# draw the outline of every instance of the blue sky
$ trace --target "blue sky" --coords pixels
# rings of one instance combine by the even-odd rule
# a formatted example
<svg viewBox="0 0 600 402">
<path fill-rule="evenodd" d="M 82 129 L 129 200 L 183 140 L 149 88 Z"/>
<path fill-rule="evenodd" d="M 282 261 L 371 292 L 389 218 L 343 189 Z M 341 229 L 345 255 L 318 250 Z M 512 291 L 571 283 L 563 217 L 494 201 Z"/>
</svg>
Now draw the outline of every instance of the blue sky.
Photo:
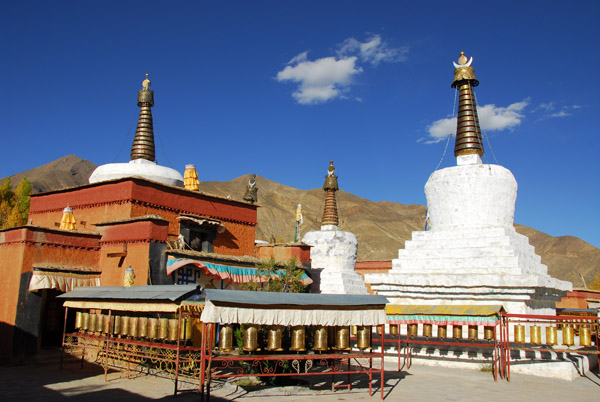
<svg viewBox="0 0 600 402">
<path fill-rule="evenodd" d="M 98 164 L 127 161 L 137 118 L 136 97 L 145 73 L 149 73 L 155 95 L 154 117 L 158 162 L 183 171 L 186 163 L 195 163 L 201 180 L 229 180 L 250 172 L 293 187 L 307 189 L 321 186 L 330 159 L 334 159 L 341 189 L 372 200 L 426 204 L 423 186 L 442 158 L 440 168 L 455 165 L 452 140 L 443 159 L 456 92 L 451 87 L 453 64 L 462 50 L 471 58 L 480 84 L 476 90 L 483 130 L 486 134 L 484 162 L 499 163 L 512 171 L 519 184 L 515 221 L 555 236 L 572 234 L 600 247 L 599 129 L 599 1 L 547 2 L 474 2 L 327 1 L 111 2 L 6 2 L 0 18 L 0 134 L 3 146 L 0 178 L 37 166 L 71 153 Z"/>
</svg>

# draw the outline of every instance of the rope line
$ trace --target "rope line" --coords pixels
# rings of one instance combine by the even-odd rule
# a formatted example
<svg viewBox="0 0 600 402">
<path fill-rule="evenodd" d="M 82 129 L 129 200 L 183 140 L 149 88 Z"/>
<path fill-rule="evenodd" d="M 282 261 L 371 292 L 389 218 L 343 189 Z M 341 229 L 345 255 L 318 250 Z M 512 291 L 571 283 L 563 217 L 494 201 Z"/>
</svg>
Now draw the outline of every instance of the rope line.
<svg viewBox="0 0 600 402">
<path fill-rule="evenodd" d="M 162 139 L 158 131 L 157 124 L 154 124 L 154 130 L 158 136 L 161 147 L 162 152 L 169 165 L 169 166 L 173 167 L 173 165 L 166 154 L 164 145 L 163 144 Z M 156 111 L 154 114 L 155 118 L 154 116 L 155 123 L 156 121 Z M 158 164 L 158 159 L 157 162 Z"/>
<path fill-rule="evenodd" d="M 447 151 L 450 140 L 452 137 L 452 133 L 449 133 L 447 139 L 446 145 L 441 158 L 434 171 L 437 171 L 444 159 Z M 454 102 L 453 106 L 452 117 L 455 117 L 456 109 L 456 101 L 458 89 L 456 92 L 455 90 Z"/>
<path fill-rule="evenodd" d="M 133 125 L 135 121 L 135 118 L 138 113 L 137 108 L 136 108 L 133 115 L 129 129 L 125 137 L 120 149 L 117 154 L 115 158 L 113 159 L 112 163 L 116 162 L 120 154 L 123 150 L 130 137 L 131 132 Z"/>
</svg>

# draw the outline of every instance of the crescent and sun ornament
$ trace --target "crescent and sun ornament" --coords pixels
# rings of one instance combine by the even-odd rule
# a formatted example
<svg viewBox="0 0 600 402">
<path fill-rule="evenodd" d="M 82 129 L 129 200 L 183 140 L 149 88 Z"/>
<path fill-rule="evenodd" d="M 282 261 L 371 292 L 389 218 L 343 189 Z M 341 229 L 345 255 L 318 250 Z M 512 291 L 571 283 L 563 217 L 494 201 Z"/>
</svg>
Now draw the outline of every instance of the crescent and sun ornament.
<svg viewBox="0 0 600 402">
<path fill-rule="evenodd" d="M 470 67 L 472 63 L 473 59 L 473 57 L 472 57 L 464 64 L 458 64 L 455 62 L 453 62 L 453 64 L 455 68 L 466 67 Z M 466 57 L 465 58 L 466 60 Z"/>
</svg>

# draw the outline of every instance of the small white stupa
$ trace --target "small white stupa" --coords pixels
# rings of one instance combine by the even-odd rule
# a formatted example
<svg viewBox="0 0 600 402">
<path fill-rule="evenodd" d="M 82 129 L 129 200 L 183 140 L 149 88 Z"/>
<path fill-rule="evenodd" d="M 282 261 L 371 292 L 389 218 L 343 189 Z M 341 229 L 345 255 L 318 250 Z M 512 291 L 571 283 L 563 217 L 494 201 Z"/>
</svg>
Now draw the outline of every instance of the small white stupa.
<svg viewBox="0 0 600 402">
<path fill-rule="evenodd" d="M 139 177 L 168 185 L 182 187 L 184 183 L 182 175 L 177 170 L 164 166 L 158 165 L 155 160 L 155 151 L 152 114 L 151 109 L 154 105 L 154 94 L 150 87 L 151 83 L 146 73 L 146 78 L 143 82 L 143 89 L 138 91 L 138 99 L 137 103 L 140 108 L 140 112 L 135 135 L 131 151 L 131 159 L 129 163 L 114 163 L 102 165 L 96 168 L 89 178 L 89 183 L 93 183 L 106 181 L 128 177 Z"/>
<path fill-rule="evenodd" d="M 430 231 L 413 232 L 412 237 L 399 252 L 398 258 L 392 261 L 392 269 L 386 274 L 366 274 L 365 279 L 378 294 L 386 296 L 392 304 L 457 305 L 502 305 L 509 313 L 526 314 L 554 314 L 555 304 L 565 292 L 572 289 L 572 283 L 550 277 L 527 237 L 517 233 L 513 225 L 518 183 L 509 170 L 499 165 L 482 164 L 483 147 L 473 88 L 479 84 L 470 61 L 462 53 L 455 67 L 455 77 L 451 87 L 457 88 L 460 97 L 455 148 L 457 166 L 434 171 L 425 186 L 430 224 Z"/>
<path fill-rule="evenodd" d="M 346 294 L 369 294 L 361 276 L 354 270 L 357 258 L 358 241 L 353 233 L 339 230 L 339 221 L 337 208 L 336 193 L 339 189 L 333 161 L 331 161 L 323 188 L 325 192 L 325 203 L 321 231 L 310 231 L 303 237 L 302 242 L 311 246 L 311 269 L 315 283 L 319 283 L 319 289 L 313 289 L 313 293 Z"/>
</svg>

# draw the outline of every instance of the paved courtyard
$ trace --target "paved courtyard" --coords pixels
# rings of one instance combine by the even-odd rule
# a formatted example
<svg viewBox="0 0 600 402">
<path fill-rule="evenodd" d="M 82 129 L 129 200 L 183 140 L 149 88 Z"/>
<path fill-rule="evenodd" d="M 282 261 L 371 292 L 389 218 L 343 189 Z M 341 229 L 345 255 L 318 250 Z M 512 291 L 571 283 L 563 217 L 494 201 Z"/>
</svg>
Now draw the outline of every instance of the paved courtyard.
<svg viewBox="0 0 600 402">
<path fill-rule="evenodd" d="M 71 360 L 59 371 L 59 353 L 55 351 L 44 351 L 35 359 L 26 363 L 0 366 L 0 401 L 56 401 L 73 402 L 77 401 L 94 402 L 199 400 L 197 393 L 186 393 L 173 397 L 173 384 L 170 380 L 148 376 L 138 376 L 129 380 L 119 372 L 113 371 L 109 373 L 108 382 L 104 382 L 103 372 L 100 367 L 86 363 L 82 370 L 77 362 Z M 475 371 L 413 365 L 409 370 L 397 373 L 395 363 L 389 363 L 386 379 L 385 393 L 387 401 L 507 401 L 588 401 L 600 400 L 600 378 L 597 372 L 589 372 L 572 382 L 513 374 L 510 383 L 503 381 L 494 382 L 490 373 Z M 379 400 L 379 392 L 372 397 L 368 397 L 368 384 L 364 377 L 356 376 L 352 391 L 340 390 L 330 391 L 329 376 L 313 377 L 311 388 L 297 386 L 262 389 L 250 392 L 229 384 L 215 384 L 211 400 L 217 401 L 232 400 L 253 402 L 266 400 L 275 401 L 346 401 L 355 400 L 374 401 Z M 379 385 L 377 380 L 373 389 L 379 391 Z"/>
</svg>

